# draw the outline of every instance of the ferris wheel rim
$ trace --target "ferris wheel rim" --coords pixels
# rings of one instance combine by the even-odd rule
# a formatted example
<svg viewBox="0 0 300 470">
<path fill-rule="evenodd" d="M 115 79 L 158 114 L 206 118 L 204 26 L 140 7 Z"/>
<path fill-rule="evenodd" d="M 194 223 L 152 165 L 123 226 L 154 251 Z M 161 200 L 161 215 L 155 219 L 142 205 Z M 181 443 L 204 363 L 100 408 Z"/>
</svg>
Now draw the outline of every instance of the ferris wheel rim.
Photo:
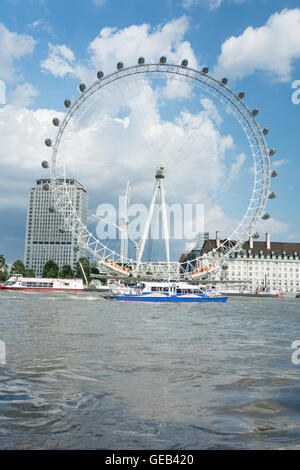
<svg viewBox="0 0 300 470">
<path fill-rule="evenodd" d="M 174 64 L 149 63 L 141 65 L 135 65 L 115 71 L 99 80 L 97 80 L 88 87 L 84 86 L 84 90 L 75 102 L 71 104 L 60 125 L 55 139 L 55 143 L 51 158 L 51 181 L 56 203 L 57 191 L 56 160 L 62 136 L 70 121 L 77 111 L 91 96 L 102 88 L 118 80 L 139 74 L 146 75 L 161 73 L 167 75 L 190 79 L 194 81 L 198 79 L 203 85 L 211 87 L 218 95 L 212 95 L 224 104 L 222 98 L 228 99 L 227 93 L 232 99 L 231 104 L 233 103 L 237 110 L 243 117 L 247 116 L 249 121 L 256 131 L 257 135 L 253 134 L 261 153 L 261 159 L 264 160 L 264 169 L 263 182 L 260 182 L 261 188 L 257 190 L 257 175 L 256 162 L 253 148 L 245 128 L 243 128 L 249 141 L 252 155 L 254 162 L 254 182 L 251 199 L 245 214 L 241 222 L 234 230 L 229 237 L 225 240 L 216 248 L 207 253 L 205 256 L 216 258 L 226 257 L 230 254 L 238 250 L 243 243 L 254 231 L 257 221 L 262 215 L 268 198 L 270 187 L 270 163 L 269 152 L 264 135 L 263 131 L 252 113 L 240 97 L 227 86 L 227 82 L 223 83 L 210 75 L 199 70 Z M 82 224 L 78 238 L 86 249 L 90 251 L 95 255 L 94 248 L 89 249 L 88 241 L 97 242 L 109 254 L 117 254 L 98 240 Z M 256 207 L 254 214 L 250 215 L 251 219 L 247 230 L 244 230 L 243 235 L 237 236 L 238 240 L 234 240 L 234 235 L 239 235 L 238 231 L 252 209 L 250 205 L 254 202 L 257 191 L 259 193 L 259 206 Z M 204 256 L 199 256 L 187 262 L 187 266 L 192 266 L 202 260 Z M 134 267 L 135 260 L 131 259 L 125 259 L 126 263 Z M 88 242 L 83 240 L 86 235 Z M 199 80 L 199 77 L 204 78 L 206 80 Z M 86 232 L 84 235 L 84 228 Z M 239 110 L 242 109 L 243 113 Z"/>
</svg>

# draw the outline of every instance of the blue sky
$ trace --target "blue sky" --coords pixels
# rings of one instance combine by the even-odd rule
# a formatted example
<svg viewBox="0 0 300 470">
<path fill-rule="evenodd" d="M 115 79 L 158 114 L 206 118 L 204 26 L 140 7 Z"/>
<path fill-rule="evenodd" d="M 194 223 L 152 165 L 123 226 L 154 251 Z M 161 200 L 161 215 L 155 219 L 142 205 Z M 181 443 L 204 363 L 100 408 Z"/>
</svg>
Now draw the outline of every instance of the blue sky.
<svg viewBox="0 0 300 470">
<path fill-rule="evenodd" d="M 299 241 L 299 181 L 300 105 L 292 103 L 292 83 L 300 78 L 300 10 L 298 1 L 263 0 L 154 0 L 150 2 L 134 0 L 121 1 L 117 0 L 0 0 L 0 79 L 5 81 L 7 90 L 7 103 L 0 105 L 0 250 L 10 262 L 17 258 L 23 258 L 25 232 L 27 191 L 36 177 L 45 176 L 40 167 L 40 160 L 50 157 L 42 141 L 52 132 L 51 121 L 54 116 L 64 112 L 64 98 L 78 96 L 77 87 L 81 81 L 93 82 L 97 70 L 102 69 L 107 74 L 113 71 L 118 60 L 123 60 L 126 65 L 133 65 L 141 54 L 152 60 L 165 53 L 174 62 L 186 57 L 196 69 L 207 64 L 215 77 L 228 76 L 232 90 L 245 90 L 247 104 L 260 110 L 258 120 L 263 127 L 269 127 L 268 145 L 277 149 L 271 166 L 279 171 L 279 177 L 272 181 L 272 188 L 279 196 L 267 205 L 273 219 L 259 226 L 260 235 L 270 230 L 272 240 Z M 203 133 L 209 124 L 208 138 L 215 146 L 206 149 L 208 159 L 212 151 L 218 152 L 216 167 L 199 173 L 198 184 L 186 172 L 179 190 L 181 202 L 191 202 L 193 197 L 206 205 L 215 217 L 207 217 L 207 227 L 212 232 L 218 228 L 225 236 L 244 212 L 251 180 L 251 171 L 247 157 L 249 152 L 235 124 L 216 104 L 214 109 L 201 94 L 181 96 L 178 89 L 173 97 L 168 96 L 160 111 L 171 120 L 177 119 L 182 108 L 192 116 L 197 116 L 199 127 L 203 127 L 197 142 L 203 142 Z M 130 177 L 133 187 L 132 197 L 136 201 L 148 201 L 153 181 L 144 173 L 140 178 L 138 172 L 126 170 L 119 181 L 102 164 L 102 167 L 92 167 L 91 173 L 99 172 L 98 184 L 86 173 L 84 182 L 90 195 L 90 211 L 94 214 L 100 202 L 114 202 Z M 105 135 L 99 133 L 97 141 L 89 141 L 89 150 L 96 144 L 106 149 Z M 149 107 L 149 123 L 155 116 L 151 94 L 144 103 Z M 91 167 L 88 159 L 70 169 L 74 177 L 80 174 L 80 164 Z M 176 201 L 175 178 L 166 192 Z M 234 169 L 239 170 L 229 184 L 225 184 Z M 114 141 L 114 126 L 105 133 Z M 192 170 L 198 162 L 192 161 L 186 164 Z M 207 178 L 212 185 L 204 186 Z"/>
</svg>

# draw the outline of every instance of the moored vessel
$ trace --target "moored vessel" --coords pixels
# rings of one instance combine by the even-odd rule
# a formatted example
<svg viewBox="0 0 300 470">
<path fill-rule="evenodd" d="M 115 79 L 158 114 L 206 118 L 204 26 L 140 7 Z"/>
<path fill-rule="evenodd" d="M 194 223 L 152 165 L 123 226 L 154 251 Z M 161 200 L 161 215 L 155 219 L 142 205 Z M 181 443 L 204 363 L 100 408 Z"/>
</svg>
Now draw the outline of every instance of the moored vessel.
<svg viewBox="0 0 300 470">
<path fill-rule="evenodd" d="M 67 279 L 45 278 L 27 278 L 22 275 L 16 274 L 11 277 L 5 284 L 0 285 L 0 290 L 5 290 L 38 291 L 63 291 L 72 292 L 83 291 L 84 287 L 82 279 Z"/>
</svg>

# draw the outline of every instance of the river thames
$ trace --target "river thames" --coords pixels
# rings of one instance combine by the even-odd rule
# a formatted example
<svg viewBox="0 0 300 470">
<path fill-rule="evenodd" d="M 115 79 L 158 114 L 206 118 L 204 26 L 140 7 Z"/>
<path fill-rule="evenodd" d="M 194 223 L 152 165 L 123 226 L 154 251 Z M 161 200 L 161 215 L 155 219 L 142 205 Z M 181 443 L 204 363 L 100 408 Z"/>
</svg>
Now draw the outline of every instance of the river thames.
<svg viewBox="0 0 300 470">
<path fill-rule="evenodd" d="M 0 340 L 6 343 L 6 365 L 0 365 L 0 449 L 156 449 L 160 450 L 195 449 L 300 449 L 300 366 L 292 362 L 292 343 L 300 338 L 300 299 L 246 298 L 231 298 L 224 304 L 141 304 L 106 301 L 95 293 L 30 293 L 0 292 Z"/>
</svg>

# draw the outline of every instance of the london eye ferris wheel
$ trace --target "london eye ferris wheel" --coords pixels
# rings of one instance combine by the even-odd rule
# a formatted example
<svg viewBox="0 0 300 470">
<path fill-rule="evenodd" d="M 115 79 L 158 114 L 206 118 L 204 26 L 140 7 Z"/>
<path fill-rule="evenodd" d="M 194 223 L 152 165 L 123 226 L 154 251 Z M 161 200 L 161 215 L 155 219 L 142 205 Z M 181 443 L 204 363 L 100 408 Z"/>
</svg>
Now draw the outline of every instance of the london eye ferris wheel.
<svg viewBox="0 0 300 470">
<path fill-rule="evenodd" d="M 108 272 L 124 277 L 148 277 L 159 279 L 178 278 L 199 279 L 219 269 L 226 261 L 227 257 L 240 250 L 245 241 L 251 236 L 256 236 L 256 225 L 261 219 L 266 220 L 271 216 L 264 210 L 268 199 L 274 199 L 277 195 L 269 189 L 271 178 L 277 176 L 277 172 L 271 169 L 270 158 L 275 152 L 274 148 L 269 149 L 266 140 L 269 128 L 261 128 L 257 120 L 258 108 L 250 109 L 244 102 L 244 92 L 236 93 L 230 89 L 226 78 L 218 80 L 211 76 L 207 67 L 197 70 L 189 67 L 188 60 L 184 59 L 179 65 L 168 63 L 164 55 L 157 63 L 146 63 L 143 57 L 139 58 L 136 65 L 126 67 L 120 61 L 113 73 L 106 75 L 100 70 L 97 74 L 97 79 L 90 87 L 81 82 L 79 86 L 80 96 L 73 103 L 67 98 L 64 103 L 67 111 L 62 118 L 55 117 L 52 122 L 57 131 L 55 137 L 46 139 L 45 143 L 51 153 L 48 161 L 42 161 L 42 167 L 50 169 L 51 187 L 54 203 L 52 208 L 63 216 L 65 230 L 72 232 L 77 239 L 80 246 L 86 249 L 103 267 Z M 156 162 L 155 185 L 152 199 L 141 238 L 139 242 L 136 257 L 129 257 L 109 247 L 83 224 L 73 204 L 66 180 L 65 168 L 70 154 L 70 150 L 76 147 L 75 137 L 80 133 L 81 123 L 88 119 L 91 110 L 95 111 L 101 103 L 111 103 L 107 113 L 112 112 L 113 101 L 117 88 L 121 102 L 123 94 L 144 88 L 151 82 L 160 84 L 167 83 L 199 90 L 225 107 L 226 112 L 232 116 L 242 129 L 252 156 L 253 163 L 251 196 L 243 216 L 227 238 L 209 252 L 189 260 L 182 264 L 170 260 L 169 239 L 165 203 L 164 185 L 166 153 L 165 142 L 157 133 L 152 140 L 152 150 L 158 159 Z M 153 213 L 153 208 L 158 192 L 161 197 L 161 205 L 163 221 L 163 230 L 165 245 L 165 259 L 158 262 L 143 261 L 143 254 Z M 84 147 L 77 151 L 77 158 L 83 158 Z M 132 149 L 136 148 L 134 135 L 130 144 Z M 118 179 L 118 167 L 114 176 Z M 143 152 L 143 148 L 138 147 L 138 152 Z M 136 95 L 131 95 L 131 99 L 136 99 Z M 126 118 L 123 123 L 126 129 Z M 117 145 L 112 141 L 111 146 Z"/>
</svg>

